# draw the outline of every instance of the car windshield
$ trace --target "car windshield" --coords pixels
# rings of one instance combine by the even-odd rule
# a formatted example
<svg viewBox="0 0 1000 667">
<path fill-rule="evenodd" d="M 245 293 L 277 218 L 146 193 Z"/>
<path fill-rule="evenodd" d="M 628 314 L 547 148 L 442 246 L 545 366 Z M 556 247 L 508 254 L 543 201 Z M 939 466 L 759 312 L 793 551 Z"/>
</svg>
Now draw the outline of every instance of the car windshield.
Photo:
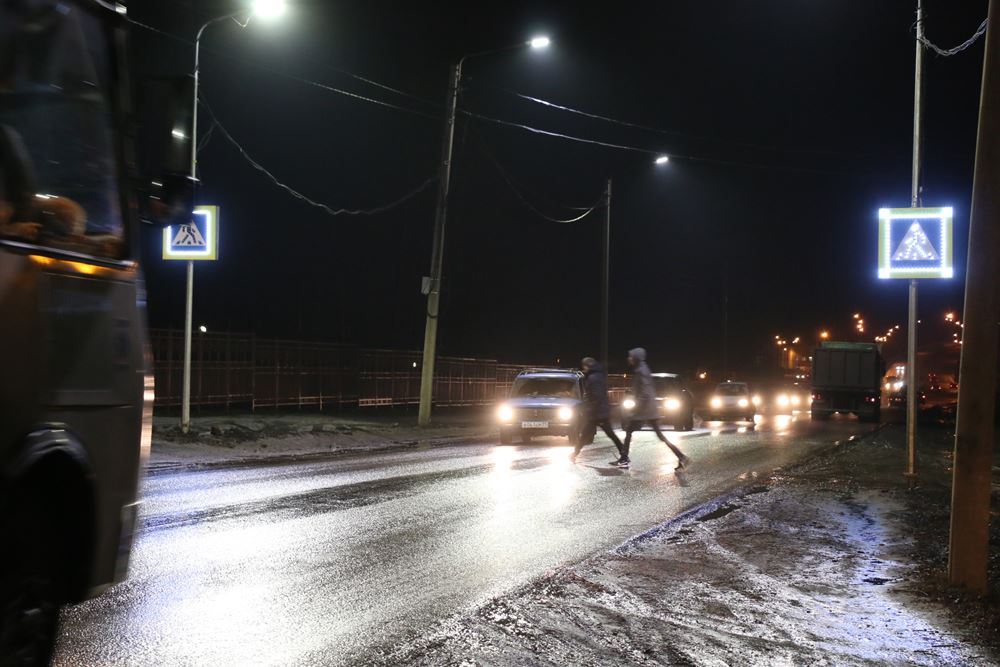
<svg viewBox="0 0 1000 667">
<path fill-rule="evenodd" d="M 577 397 L 577 384 L 575 379 L 567 378 L 533 377 L 529 378 L 518 378 L 515 382 L 512 389 L 512 398 L 536 397 L 571 398 Z"/>
<path fill-rule="evenodd" d="M 745 385 L 727 384 L 721 384 L 716 388 L 716 393 L 723 396 L 738 396 L 747 394 L 747 389 Z"/>
<path fill-rule="evenodd" d="M 658 396 L 662 396 L 671 393 L 675 393 L 679 391 L 681 387 L 679 379 L 672 377 L 654 377 L 654 382 Z"/>
</svg>

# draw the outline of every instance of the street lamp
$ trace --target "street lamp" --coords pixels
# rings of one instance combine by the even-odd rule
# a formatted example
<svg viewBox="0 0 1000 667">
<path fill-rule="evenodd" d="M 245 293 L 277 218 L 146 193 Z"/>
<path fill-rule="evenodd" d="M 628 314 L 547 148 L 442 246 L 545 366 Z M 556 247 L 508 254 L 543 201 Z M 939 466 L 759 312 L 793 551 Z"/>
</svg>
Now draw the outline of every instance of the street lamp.
<svg viewBox="0 0 1000 667">
<path fill-rule="evenodd" d="M 661 155 L 656 157 L 654 161 L 655 165 L 663 165 L 669 163 L 669 157 L 665 155 Z"/>
<path fill-rule="evenodd" d="M 418 418 L 418 425 L 425 426 L 430 423 L 432 401 L 441 282 L 443 263 L 445 231 L 452 165 L 453 145 L 458 99 L 461 83 L 463 65 L 467 59 L 528 47 L 534 50 L 543 50 L 551 44 L 547 36 L 535 36 L 528 41 L 507 47 L 474 53 L 463 56 L 452 66 L 446 103 L 446 118 L 444 127 L 432 247 L 430 278 L 424 283 L 427 299 L 425 332 Z"/>
<path fill-rule="evenodd" d="M 192 115 L 190 176 L 193 183 L 197 183 L 198 108 L 200 57 L 200 41 L 205 30 L 211 25 L 231 19 L 243 28 L 248 25 L 252 17 L 257 16 L 263 19 L 270 19 L 278 17 L 285 11 L 285 0 L 255 0 L 250 13 L 243 22 L 237 19 L 244 11 L 235 12 L 216 17 L 203 23 L 196 34 L 193 77 L 193 104 Z M 184 350 L 182 385 L 181 428 L 184 433 L 188 432 L 190 424 L 190 395 L 193 301 L 194 261 L 188 260 L 186 270 L 186 288 Z M 174 129 L 171 134 L 178 139 L 184 139 L 183 130 Z"/>
<path fill-rule="evenodd" d="M 827 340 L 829 337 L 829 332 L 825 330 L 824 330 L 820 332 L 820 338 L 823 340 Z"/>
</svg>

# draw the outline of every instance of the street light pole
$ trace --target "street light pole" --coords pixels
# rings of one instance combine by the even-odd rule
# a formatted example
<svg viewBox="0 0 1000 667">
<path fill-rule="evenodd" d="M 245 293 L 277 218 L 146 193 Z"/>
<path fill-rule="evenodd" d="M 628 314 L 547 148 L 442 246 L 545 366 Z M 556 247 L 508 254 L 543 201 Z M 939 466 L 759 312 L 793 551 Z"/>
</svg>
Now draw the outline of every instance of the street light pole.
<svg viewBox="0 0 1000 667">
<path fill-rule="evenodd" d="M 435 212 L 430 276 L 426 286 L 427 303 L 418 418 L 419 426 L 430 425 L 432 407 L 434 375 L 437 346 L 437 334 L 440 310 L 439 306 L 445 243 L 445 232 L 453 157 L 453 142 L 463 65 L 467 59 L 508 51 L 529 46 L 533 49 L 546 49 L 549 45 L 549 38 L 538 36 L 525 43 L 520 43 L 503 48 L 479 52 L 463 56 L 452 68 L 449 79 L 438 190 Z"/>
<path fill-rule="evenodd" d="M 911 478 L 916 475 L 915 466 L 915 442 L 917 411 L 918 376 L 917 367 L 917 308 L 918 284 L 916 279 L 911 279 L 909 283 L 908 313 L 907 386 L 906 426 L 907 444 L 907 463 L 905 475 Z M 912 163 L 911 207 L 919 207 L 920 193 L 922 80 L 923 40 L 924 33 L 923 26 L 922 0 L 917 0 L 914 100 Z"/>
<path fill-rule="evenodd" d="M 427 295 L 427 304 L 418 419 L 419 425 L 426 426 L 430 423 L 437 338 L 441 282 L 444 252 L 445 232 L 453 153 L 453 144 L 458 100 L 464 57 L 453 66 L 449 79 L 449 85 L 446 103 L 446 114 L 437 200 L 435 213 L 430 278 Z"/>
<path fill-rule="evenodd" d="M 193 85 L 190 176 L 192 183 L 197 184 L 198 117 L 200 58 L 200 42 L 204 32 L 210 25 L 232 19 L 245 28 L 253 15 L 278 16 L 284 9 L 284 0 L 257 0 L 245 22 L 239 22 L 236 18 L 241 12 L 230 13 L 209 20 L 203 23 L 196 34 L 194 60 Z M 190 430 L 190 400 L 193 312 L 194 270 L 194 262 L 188 259 L 186 269 L 184 348 L 182 383 L 181 427 L 183 434 Z"/>
</svg>

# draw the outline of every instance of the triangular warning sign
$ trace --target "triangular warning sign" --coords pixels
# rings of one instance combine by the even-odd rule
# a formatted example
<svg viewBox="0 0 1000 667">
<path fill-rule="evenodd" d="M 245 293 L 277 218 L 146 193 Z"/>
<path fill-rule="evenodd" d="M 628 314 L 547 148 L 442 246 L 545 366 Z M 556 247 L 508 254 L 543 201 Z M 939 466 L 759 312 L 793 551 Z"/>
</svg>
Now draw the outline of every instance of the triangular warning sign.
<svg viewBox="0 0 1000 667">
<path fill-rule="evenodd" d="M 893 256 L 893 261 L 931 261 L 938 260 L 939 256 L 921 225 L 917 222 L 913 222 L 897 248 Z"/>
<path fill-rule="evenodd" d="M 197 226 L 193 224 L 181 225 L 172 241 L 171 245 L 177 247 L 183 246 L 190 247 L 206 247 L 207 243 Z"/>
</svg>

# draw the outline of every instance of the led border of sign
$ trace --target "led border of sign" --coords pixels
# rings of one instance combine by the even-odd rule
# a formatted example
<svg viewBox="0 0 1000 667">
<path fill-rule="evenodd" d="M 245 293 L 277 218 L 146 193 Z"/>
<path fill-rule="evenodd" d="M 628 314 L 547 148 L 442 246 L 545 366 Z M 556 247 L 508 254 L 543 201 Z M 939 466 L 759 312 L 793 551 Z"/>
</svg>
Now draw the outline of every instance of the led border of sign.
<svg viewBox="0 0 1000 667">
<path fill-rule="evenodd" d="M 954 274 L 952 259 L 953 213 L 952 207 L 940 207 L 936 208 L 879 208 L 879 239 L 878 262 L 878 278 L 883 279 L 952 278 Z M 928 219 L 940 221 L 940 264 L 936 267 L 902 268 L 893 267 L 891 257 L 892 253 L 891 240 L 891 221 L 901 219 Z"/>
<path fill-rule="evenodd" d="M 169 260 L 216 260 L 218 244 L 218 206 L 200 206 L 194 209 L 193 214 L 205 216 L 205 248 L 196 250 L 171 250 L 171 237 L 177 226 L 165 227 L 163 231 L 163 247 L 162 258 Z"/>
</svg>

